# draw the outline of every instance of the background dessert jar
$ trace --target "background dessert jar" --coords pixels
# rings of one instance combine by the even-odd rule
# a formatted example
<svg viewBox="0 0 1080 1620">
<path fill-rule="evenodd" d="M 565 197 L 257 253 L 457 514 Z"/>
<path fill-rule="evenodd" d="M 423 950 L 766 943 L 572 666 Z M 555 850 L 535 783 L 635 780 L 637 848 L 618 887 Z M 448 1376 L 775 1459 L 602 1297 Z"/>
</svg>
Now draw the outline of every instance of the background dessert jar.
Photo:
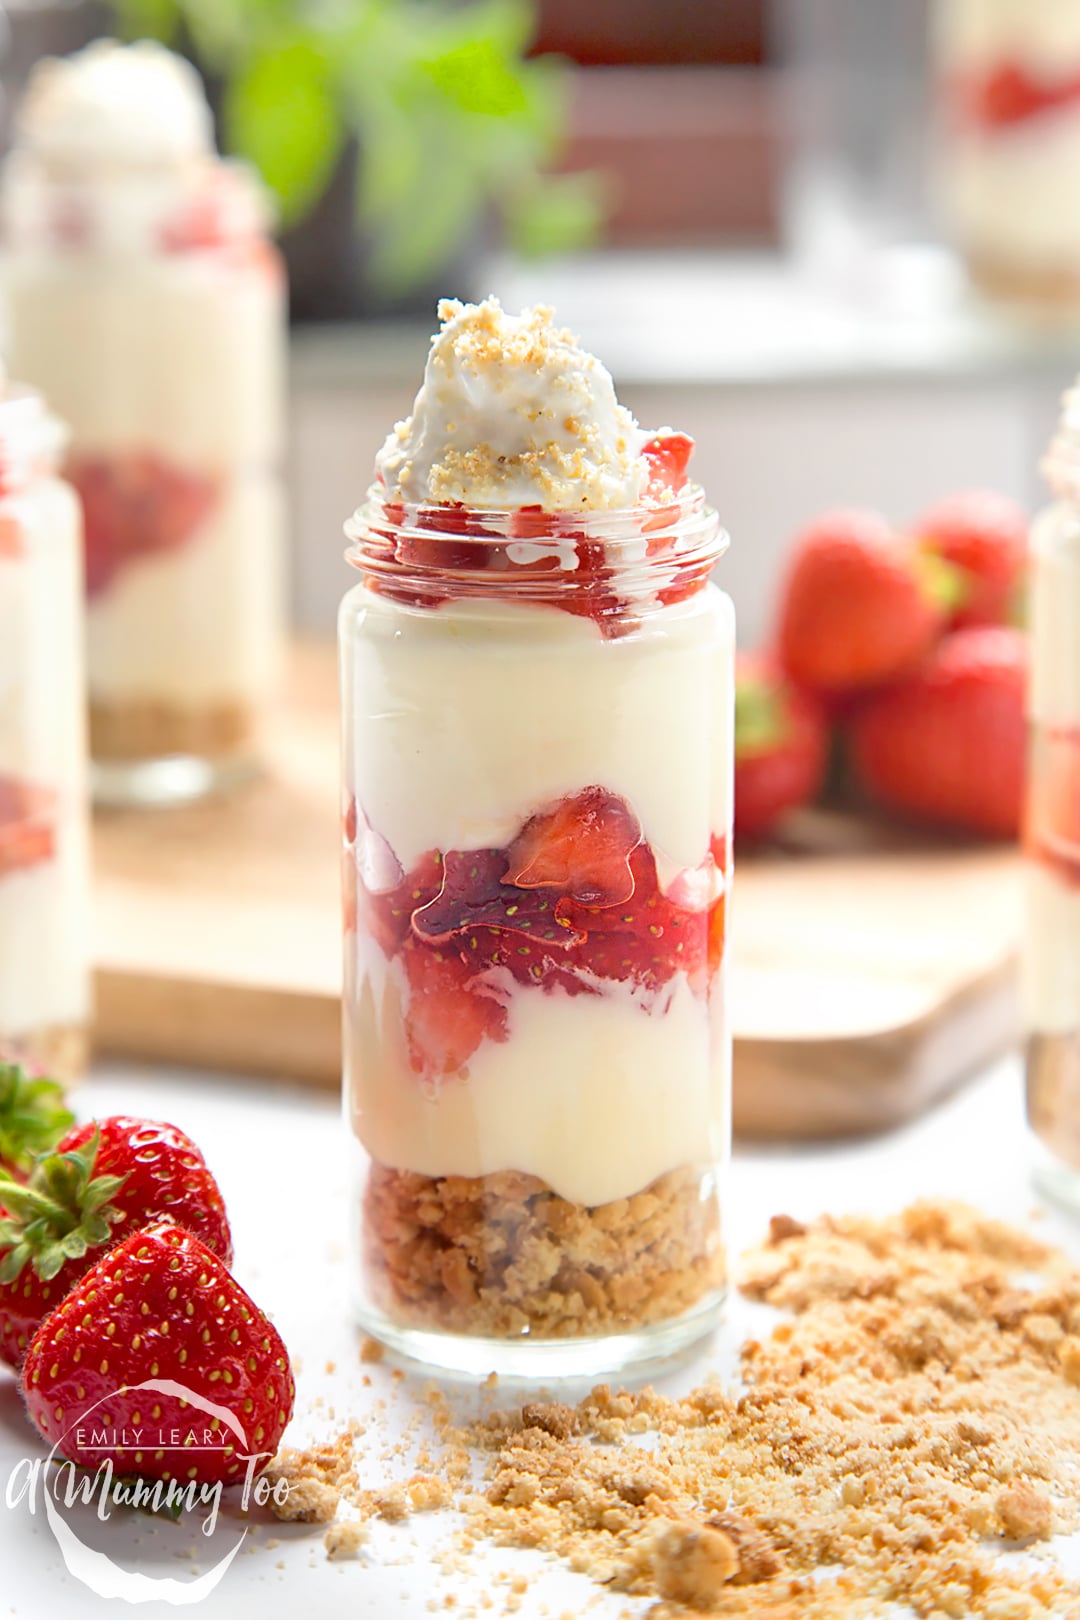
<svg viewBox="0 0 1080 1620">
<path fill-rule="evenodd" d="M 1029 694 L 1030 758 L 1026 835 L 1027 911 L 1022 980 L 1027 1041 L 1027 1104 L 1030 1123 L 1046 1152 L 1038 1175 L 1044 1186 L 1080 1206 L 1080 391 L 1074 389 L 1065 396 L 1062 422 L 1043 467 L 1057 499 L 1034 523 L 1030 562 L 1031 670 Z"/>
<path fill-rule="evenodd" d="M 206 98 L 191 66 L 156 45 L 99 41 L 73 57 L 39 63 L 20 108 L 1 193 L 11 369 L 42 389 L 72 430 L 66 473 L 80 493 L 85 515 L 90 728 L 95 794 L 104 800 L 135 801 L 191 796 L 245 773 L 256 757 L 259 716 L 276 685 L 283 640 L 283 512 L 280 473 L 286 292 L 261 190 L 248 169 L 217 157 Z"/>
<path fill-rule="evenodd" d="M 383 456 L 378 481 L 347 529 L 360 580 L 344 601 L 340 620 L 344 753 L 346 1112 L 356 1142 L 355 1277 L 359 1320 L 382 1339 L 435 1364 L 472 1370 L 595 1372 L 627 1365 L 693 1340 L 714 1322 L 725 1289 L 722 1202 L 730 1123 L 730 1033 L 724 1006 L 725 917 L 730 855 L 734 625 L 730 602 L 708 578 L 726 542 L 700 488 L 685 478 L 690 441 L 673 432 L 650 439 L 627 419 L 640 474 L 606 487 L 603 454 L 590 431 L 566 464 L 571 480 L 484 484 L 480 467 L 530 464 L 517 427 L 487 417 L 461 490 L 548 498 L 552 507 L 399 500 L 403 480 Z M 602 390 L 592 361 L 551 328 L 547 311 L 506 317 L 489 303 L 447 307 L 425 386 L 458 427 L 463 404 L 450 398 L 456 367 L 470 373 L 473 408 L 511 411 L 521 351 L 540 373 L 589 364 L 577 416 L 528 396 L 519 415 L 553 410 L 580 426 Z M 423 482 L 425 490 L 453 495 L 451 448 Z M 634 506 L 588 505 L 632 489 Z"/>
<path fill-rule="evenodd" d="M 0 383 L 0 1051 L 64 1079 L 83 1066 L 89 1013 L 88 910 L 88 858 L 85 789 L 85 711 L 81 535 L 78 502 L 73 491 L 56 476 L 64 432 L 36 393 Z"/>
<path fill-rule="evenodd" d="M 1038 317 L 1075 319 L 1080 313 L 1080 7 L 1070 0 L 937 0 L 937 53 L 941 108 L 937 176 L 945 224 L 965 260 L 974 285 L 985 294 Z"/>
</svg>

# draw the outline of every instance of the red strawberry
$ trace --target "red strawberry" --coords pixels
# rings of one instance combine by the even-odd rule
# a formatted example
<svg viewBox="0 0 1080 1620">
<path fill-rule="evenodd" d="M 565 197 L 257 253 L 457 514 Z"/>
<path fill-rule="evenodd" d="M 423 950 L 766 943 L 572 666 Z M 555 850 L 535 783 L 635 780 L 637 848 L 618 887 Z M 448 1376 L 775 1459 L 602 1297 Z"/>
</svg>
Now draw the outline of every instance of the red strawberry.
<svg viewBox="0 0 1080 1620">
<path fill-rule="evenodd" d="M 508 859 L 507 852 L 498 848 L 447 853 L 442 863 L 443 879 L 439 894 L 427 904 L 412 912 L 412 931 L 424 943 L 441 945 L 456 935 L 481 927 L 511 932 L 553 948 L 565 948 L 584 935 L 575 933 L 569 921 L 561 919 L 555 897 L 537 888 L 529 889 L 504 881 Z M 632 887 L 632 878 L 627 870 L 627 884 Z"/>
<path fill-rule="evenodd" d="M 616 905 L 629 898 L 635 890 L 628 859 L 642 838 L 640 823 L 623 799 L 603 788 L 593 786 L 558 802 L 530 818 L 509 849 L 505 882 L 522 888 L 551 887 L 582 904 L 596 906 Z"/>
<path fill-rule="evenodd" d="M 87 594 L 92 597 L 106 588 L 119 571 L 139 558 L 177 548 L 191 538 L 215 506 L 218 492 L 216 480 L 179 469 L 150 452 L 134 452 L 122 457 L 75 457 L 67 465 L 67 476 L 76 487 L 83 505 Z"/>
<path fill-rule="evenodd" d="M 257 1474 L 273 1456 L 291 1415 L 295 1390 L 286 1349 L 275 1328 L 230 1275 L 223 1261 L 183 1227 L 160 1220 L 134 1232 L 92 1266 L 40 1326 L 26 1355 L 21 1382 L 28 1416 L 46 1440 L 74 1463 L 95 1469 L 110 1455 L 116 1472 L 179 1482 L 239 1484 L 246 1474 L 249 1456 L 258 1456 Z M 193 1396 L 232 1415 L 232 1424 L 203 1410 Z"/>
<path fill-rule="evenodd" d="M 17 518 L 4 514 L 0 519 L 0 558 L 20 558 L 24 552 L 24 540 L 23 527 Z M 0 469 L 0 489 L 2 489 L 2 469 Z"/>
<path fill-rule="evenodd" d="M 921 548 L 955 568 L 960 579 L 959 598 L 950 620 L 953 628 L 1017 623 L 1027 555 L 1027 515 L 1010 498 L 992 491 L 975 491 L 949 497 L 924 514 L 912 528 Z"/>
<path fill-rule="evenodd" d="M 166 1217 L 184 1225 L 229 1263 L 232 1256 L 231 1236 L 221 1193 L 198 1148 L 183 1132 L 171 1125 L 117 1115 L 73 1130 L 59 1142 L 56 1152 L 38 1159 L 25 1187 L 0 1178 L 0 1193 L 8 1214 L 0 1225 L 0 1357 L 17 1367 L 38 1324 L 109 1246 L 153 1220 Z"/>
<path fill-rule="evenodd" d="M 687 484 L 689 462 L 695 447 L 694 440 L 684 433 L 663 430 L 644 445 L 642 453 L 650 463 L 649 493 L 655 496 L 667 493 L 678 494 Z"/>
<path fill-rule="evenodd" d="M 781 596 L 778 648 L 781 664 L 796 681 L 824 692 L 841 692 L 880 684 L 917 665 L 944 628 L 952 585 L 947 569 L 895 535 L 882 517 L 872 511 L 836 511 L 820 518 L 797 538 Z"/>
<path fill-rule="evenodd" d="M 961 92 L 961 104 L 972 121 L 979 125 L 996 128 L 1018 125 L 1068 104 L 1080 94 L 1080 76 L 1060 76 L 1054 79 L 1036 77 L 1021 63 L 1004 61 L 969 82 Z"/>
<path fill-rule="evenodd" d="M 23 1172 L 29 1168 L 34 1155 L 46 1152 L 55 1145 L 74 1122 L 74 1116 L 65 1105 L 63 1087 L 52 1079 L 31 1074 L 19 1063 L 7 1060 L 0 1052 L 0 1165 L 12 1172 Z"/>
<path fill-rule="evenodd" d="M 460 1072 L 485 1038 L 503 1042 L 508 1036 L 505 1009 L 489 988 L 475 982 L 475 974 L 457 951 L 432 949 L 410 939 L 404 947 L 403 956 L 410 989 L 406 1018 L 408 1048 L 413 1069 L 427 1080 L 442 1079 Z"/>
<path fill-rule="evenodd" d="M 0 776 L 0 876 L 51 860 L 55 847 L 54 809 L 56 795 L 49 790 L 8 776 Z"/>
<path fill-rule="evenodd" d="M 827 763 L 828 729 L 821 707 L 811 695 L 795 686 L 766 657 L 742 653 L 737 661 L 735 711 L 735 831 L 738 838 L 756 838 L 768 833 L 786 812 L 815 800 L 822 786 Z"/>
<path fill-rule="evenodd" d="M 904 682 L 869 698 L 852 725 L 852 755 L 857 775 L 869 792 L 890 808 L 927 821 L 957 826 L 986 836 L 1013 838 L 1019 831 L 1024 786 L 1026 746 L 1025 699 L 1027 652 L 1025 637 L 1018 631 L 998 627 L 962 630 L 948 636 L 921 670 Z"/>
</svg>

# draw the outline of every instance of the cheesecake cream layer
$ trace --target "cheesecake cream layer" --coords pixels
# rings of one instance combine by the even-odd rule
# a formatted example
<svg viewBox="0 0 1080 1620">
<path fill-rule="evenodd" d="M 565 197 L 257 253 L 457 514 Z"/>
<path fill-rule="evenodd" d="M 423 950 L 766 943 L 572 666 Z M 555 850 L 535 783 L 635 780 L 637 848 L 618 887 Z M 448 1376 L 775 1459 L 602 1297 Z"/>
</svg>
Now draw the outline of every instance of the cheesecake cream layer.
<svg viewBox="0 0 1080 1620">
<path fill-rule="evenodd" d="M 186 544 L 174 550 L 141 558 L 127 567 L 90 602 L 87 617 L 89 683 L 92 700 L 102 706 L 157 703 L 191 711 L 207 705 L 261 704 L 278 686 L 284 635 L 284 518 L 282 493 L 275 481 L 255 475 L 226 481 L 216 508 Z"/>
<path fill-rule="evenodd" d="M 676 976 L 647 1009 L 621 984 L 606 985 L 600 995 L 575 995 L 518 988 L 508 998 L 508 1039 L 482 1042 L 463 1074 L 430 1087 L 421 1083 L 408 1062 L 403 1015 L 404 990 L 400 968 L 351 935 L 347 947 L 361 952 L 346 1012 L 346 1062 L 353 1127 L 367 1152 L 381 1165 L 436 1176 L 481 1176 L 508 1169 L 535 1175 L 572 1203 L 593 1206 L 632 1195 L 669 1170 L 721 1161 L 726 1153 L 730 1091 L 726 1042 L 721 1038 L 719 994 L 709 1006 L 691 991 L 684 974 Z"/>
<path fill-rule="evenodd" d="M 606 639 L 594 622 L 556 608 L 474 600 L 423 611 L 400 605 L 359 586 L 346 597 L 342 611 L 346 783 L 371 826 L 388 840 L 406 872 L 425 851 L 507 846 L 531 814 L 558 799 L 597 784 L 626 799 L 639 817 L 665 885 L 679 870 L 698 866 L 708 854 L 710 838 L 731 825 L 734 615 L 729 600 L 712 586 L 686 601 L 650 613 L 631 634 Z"/>
<path fill-rule="evenodd" d="M 227 254 L 160 256 L 120 262 L 71 254 L 20 253 L 10 253 L 5 270 L 10 330 L 7 356 L 10 372 L 40 389 L 71 430 L 73 454 L 86 455 L 152 451 L 179 468 L 197 473 L 276 468 L 283 441 L 284 287 L 271 258 L 236 262 Z"/>
</svg>

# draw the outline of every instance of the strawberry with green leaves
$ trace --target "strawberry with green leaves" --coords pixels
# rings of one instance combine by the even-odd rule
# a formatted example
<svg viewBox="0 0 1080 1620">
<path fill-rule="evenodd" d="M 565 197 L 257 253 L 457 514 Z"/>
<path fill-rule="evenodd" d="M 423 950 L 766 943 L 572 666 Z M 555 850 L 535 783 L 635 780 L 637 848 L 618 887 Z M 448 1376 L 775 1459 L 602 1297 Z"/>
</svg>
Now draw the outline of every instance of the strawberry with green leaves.
<svg viewBox="0 0 1080 1620">
<path fill-rule="evenodd" d="M 949 563 L 897 535 L 882 516 L 872 511 L 842 510 L 822 515 L 795 540 L 781 595 L 777 648 L 781 664 L 797 683 L 823 694 L 841 694 L 859 691 L 888 682 L 916 667 L 941 637 L 961 586 Z"/>
<path fill-rule="evenodd" d="M 38 1157 L 25 1185 L 10 1176 L 0 1176 L 0 1200 L 6 1213 L 0 1223 L 0 1357 L 17 1368 L 37 1327 L 108 1247 L 155 1219 L 167 1218 L 193 1232 L 228 1265 L 232 1255 L 231 1237 L 221 1191 L 194 1142 L 173 1125 L 125 1116 L 113 1116 L 91 1125 L 77 1126 L 60 1141 L 55 1152 Z"/>
<path fill-rule="evenodd" d="M 26 1356 L 21 1383 L 28 1416 L 45 1440 L 71 1461 L 95 1470 L 103 1460 L 100 1434 L 105 1431 L 116 1473 L 187 1484 L 241 1484 L 253 1457 L 256 1474 L 273 1458 L 293 1410 L 295 1388 L 287 1351 L 276 1329 L 230 1274 L 222 1258 L 173 1221 L 157 1221 L 132 1233 L 101 1257 L 39 1326 Z"/>
<path fill-rule="evenodd" d="M 29 1170 L 35 1155 L 53 1148 L 74 1122 L 74 1116 L 66 1106 L 63 1087 L 56 1080 L 31 1074 L 20 1063 L 3 1061 L 0 1057 L 0 1168 L 19 1174 Z"/>
<path fill-rule="evenodd" d="M 735 706 L 735 837 L 748 840 L 766 836 L 789 811 L 814 801 L 824 783 L 828 752 L 828 727 L 818 700 L 792 683 L 772 661 L 763 655 L 742 653 L 737 660 Z"/>
</svg>

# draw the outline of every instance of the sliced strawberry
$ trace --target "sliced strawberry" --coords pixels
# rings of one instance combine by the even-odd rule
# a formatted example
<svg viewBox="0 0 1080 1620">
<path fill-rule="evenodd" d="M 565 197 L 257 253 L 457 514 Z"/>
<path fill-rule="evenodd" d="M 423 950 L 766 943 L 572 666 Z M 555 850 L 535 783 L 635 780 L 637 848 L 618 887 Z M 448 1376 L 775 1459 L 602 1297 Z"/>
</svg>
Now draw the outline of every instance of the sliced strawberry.
<svg viewBox="0 0 1080 1620">
<path fill-rule="evenodd" d="M 430 904 L 440 892 L 443 882 L 443 861 L 438 851 L 429 851 L 424 854 L 395 888 L 379 892 L 368 889 L 361 879 L 358 884 L 357 897 L 358 912 L 367 930 L 375 939 L 387 957 L 392 959 L 409 935 L 411 920 L 414 913 Z"/>
<path fill-rule="evenodd" d="M 46 789 L 8 777 L 0 777 L 0 876 L 37 865 L 52 859 L 55 851 L 55 794 Z"/>
<path fill-rule="evenodd" d="M 487 986 L 479 982 L 458 953 L 429 948 L 414 940 L 407 940 L 402 952 L 410 992 L 406 1014 L 407 1041 L 411 1064 L 417 1073 L 427 1080 L 445 1079 L 461 1071 L 485 1038 L 501 1042 L 508 1037 L 506 1009 Z"/>
<path fill-rule="evenodd" d="M 558 919 L 554 897 L 530 893 L 503 881 L 507 866 L 507 852 L 498 848 L 466 852 L 449 851 L 443 860 L 443 880 L 438 896 L 412 914 L 412 927 L 417 938 L 430 944 L 442 944 L 457 935 L 479 927 L 496 928 L 527 936 L 549 947 L 564 948 L 585 936 L 576 933 L 569 924 Z"/>
<path fill-rule="evenodd" d="M 179 469 L 151 452 L 134 452 L 120 456 L 79 456 L 68 461 L 67 476 L 77 489 L 83 506 L 87 593 L 91 598 L 106 588 L 117 574 L 136 560 L 177 548 L 187 542 L 210 514 L 218 498 L 218 480 Z"/>
<path fill-rule="evenodd" d="M 561 895 L 587 906 L 612 906 L 628 900 L 635 892 L 629 857 L 642 841 L 641 825 L 625 800 L 601 787 L 591 786 L 531 817 L 510 847 L 505 881 L 521 888 L 557 888 Z"/>
<path fill-rule="evenodd" d="M 663 432 L 658 434 L 643 447 L 642 453 L 650 463 L 649 493 L 655 495 L 681 492 L 688 480 L 688 465 L 695 447 L 694 440 L 682 432 Z"/>
<path fill-rule="evenodd" d="M 1001 129 L 1022 124 L 1065 107 L 1080 97 L 1080 76 L 1073 74 L 1050 78 L 1036 74 L 1020 63 L 1006 61 L 998 63 L 984 73 L 961 82 L 958 91 L 958 104 L 963 115 L 975 125 L 993 129 Z"/>
<path fill-rule="evenodd" d="M 23 527 L 17 519 L 8 515 L 1 515 L 0 520 L 0 558 L 18 559 L 24 554 Z"/>
</svg>

